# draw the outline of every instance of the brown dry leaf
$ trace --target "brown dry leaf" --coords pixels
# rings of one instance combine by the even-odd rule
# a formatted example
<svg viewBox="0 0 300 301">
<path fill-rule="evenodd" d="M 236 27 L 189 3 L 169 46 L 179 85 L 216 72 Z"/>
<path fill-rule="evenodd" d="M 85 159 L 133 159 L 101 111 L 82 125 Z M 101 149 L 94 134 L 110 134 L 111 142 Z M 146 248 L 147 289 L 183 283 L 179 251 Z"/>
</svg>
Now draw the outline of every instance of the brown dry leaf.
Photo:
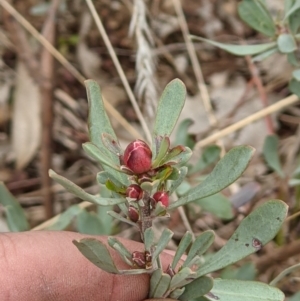
<svg viewBox="0 0 300 301">
<path fill-rule="evenodd" d="M 20 61 L 17 67 L 17 76 L 13 104 L 12 133 L 12 146 L 16 159 L 16 166 L 18 169 L 22 169 L 28 164 L 35 154 L 40 145 L 41 131 L 41 119 L 40 115 L 41 107 L 41 97 L 39 89 L 36 83 L 32 80 L 25 67 Z"/>
</svg>

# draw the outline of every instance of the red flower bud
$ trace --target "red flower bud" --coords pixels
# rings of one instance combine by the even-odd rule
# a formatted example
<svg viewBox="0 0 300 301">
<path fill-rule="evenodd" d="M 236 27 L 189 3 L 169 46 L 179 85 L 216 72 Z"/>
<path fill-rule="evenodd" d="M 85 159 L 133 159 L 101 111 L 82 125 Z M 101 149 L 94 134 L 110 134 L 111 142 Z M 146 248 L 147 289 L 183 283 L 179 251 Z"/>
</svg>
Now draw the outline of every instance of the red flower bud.
<svg viewBox="0 0 300 301">
<path fill-rule="evenodd" d="M 165 207 L 168 207 L 169 203 L 169 197 L 167 193 L 167 192 L 162 191 L 158 191 L 153 195 L 153 199 L 157 202 L 161 202 Z"/>
<path fill-rule="evenodd" d="M 128 186 L 126 190 L 126 196 L 130 198 L 138 200 L 142 197 L 142 193 L 143 191 L 140 186 L 136 184 L 131 184 L 133 185 Z"/>
<path fill-rule="evenodd" d="M 135 140 L 129 144 L 125 150 L 123 158 L 125 166 L 132 170 L 135 174 L 141 174 L 146 172 L 150 170 L 151 168 L 152 153 L 150 148 L 149 147 L 144 141 L 140 140 Z"/>
<path fill-rule="evenodd" d="M 145 253 L 137 251 L 134 251 L 132 254 L 132 260 L 138 267 L 145 268 L 146 262 L 145 257 Z"/>
<path fill-rule="evenodd" d="M 134 207 L 133 206 L 129 206 L 128 211 L 128 216 L 130 220 L 136 223 L 139 219 L 139 214 L 138 210 Z"/>
</svg>

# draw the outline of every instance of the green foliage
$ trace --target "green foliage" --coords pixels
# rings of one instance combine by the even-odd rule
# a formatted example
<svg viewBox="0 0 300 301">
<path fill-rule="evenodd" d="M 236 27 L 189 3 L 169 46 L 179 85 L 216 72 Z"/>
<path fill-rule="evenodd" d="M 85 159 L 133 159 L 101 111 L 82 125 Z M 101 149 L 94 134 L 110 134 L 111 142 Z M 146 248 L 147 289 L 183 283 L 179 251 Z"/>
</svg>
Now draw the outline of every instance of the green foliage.
<svg viewBox="0 0 300 301">
<path fill-rule="evenodd" d="M 156 142 L 156 137 L 162 137 L 167 136 L 168 138 L 171 134 L 177 121 L 182 109 L 185 102 L 186 93 L 186 89 L 184 83 L 178 79 L 175 79 L 168 84 L 164 90 L 162 95 L 159 101 L 156 114 L 153 132 L 152 148 L 153 156 L 156 157 L 159 147 Z"/>
<path fill-rule="evenodd" d="M 232 206 L 230 200 L 224 196 L 220 193 L 218 193 L 211 196 L 204 198 L 196 200 L 194 203 L 200 206 L 200 207 L 203 211 L 212 213 L 213 214 L 221 219 L 226 220 L 230 220 L 234 217 L 233 212 Z"/>
<path fill-rule="evenodd" d="M 241 19 L 252 28 L 258 32 L 270 38 L 273 42 L 263 44 L 251 45 L 234 45 L 221 43 L 200 37 L 193 37 L 193 39 L 200 40 L 220 48 L 232 54 L 241 56 L 250 55 L 256 55 L 253 59 L 253 61 L 260 61 L 275 53 L 280 53 L 283 55 L 287 55 L 288 62 L 293 66 L 298 67 L 300 62 L 297 53 L 299 51 L 300 25 L 300 4 L 298 0 L 284 0 L 284 15 L 280 10 L 278 13 L 279 19 L 274 20 L 266 6 L 265 1 L 259 0 L 243 0 L 239 3 L 238 12 Z M 296 77 L 294 72 L 289 85 L 290 91 L 300 97 L 300 85 L 298 71 L 296 70 Z"/>
<path fill-rule="evenodd" d="M 8 227 L 9 227 L 10 231 L 15 232 L 24 231 L 29 230 L 29 224 L 22 208 L 19 203 L 15 198 L 8 190 L 2 181 L 1 183 L 0 181 L 0 202 L 4 207 L 6 215 Z"/>
<path fill-rule="evenodd" d="M 125 161 L 122 157 L 123 152 L 110 125 L 101 100 L 100 89 L 94 81 L 86 81 L 90 108 L 89 120 L 90 142 L 84 144 L 84 150 L 96 160 L 104 170 L 97 174 L 97 181 L 112 193 L 99 196 L 89 194 L 75 184 L 50 170 L 50 175 L 68 190 L 80 198 L 102 206 L 118 205 L 122 212 L 109 211 L 109 221 L 105 217 L 106 209 L 101 210 L 101 216 L 76 208 L 70 209 L 64 222 L 77 216 L 77 226 L 83 233 L 96 234 L 98 229 L 102 229 L 107 223 L 111 226 L 110 216 L 139 228 L 144 245 L 144 251 L 129 251 L 116 237 L 109 237 L 107 243 L 91 238 L 85 238 L 74 242 L 79 251 L 90 261 L 103 270 L 114 274 L 127 275 L 150 274 L 150 283 L 149 298 L 164 298 L 169 297 L 181 300 L 214 300 L 257 300 L 261 301 L 274 300 L 283 300 L 283 294 L 275 288 L 258 282 L 214 279 L 206 275 L 210 273 L 226 267 L 259 250 L 276 235 L 282 225 L 287 212 L 286 204 L 278 200 L 269 201 L 260 206 L 244 219 L 224 247 L 204 260 L 203 256 L 212 244 L 215 236 L 213 231 L 202 232 L 193 242 L 192 234 L 188 232 L 183 236 L 171 264 L 165 270 L 160 260 L 160 256 L 172 238 L 173 232 L 165 228 L 159 237 L 155 237 L 151 221 L 162 216 L 169 216 L 173 209 L 192 202 L 224 219 L 231 219 L 233 215 L 229 201 L 224 197 L 219 192 L 238 179 L 247 167 L 255 150 L 249 146 L 239 146 L 232 149 L 217 163 L 211 173 L 199 184 L 191 188 L 184 178 L 188 175 L 187 163 L 192 153 L 191 149 L 181 144 L 171 148 L 169 138 L 183 106 L 186 92 L 183 83 L 174 79 L 165 89 L 159 103 L 153 133 L 152 154 L 144 151 L 148 146 L 142 141 L 132 142 Z M 189 175 L 201 171 L 213 164 L 220 157 L 220 149 L 216 146 L 211 146 L 204 150 L 198 162 L 189 171 Z M 134 154 L 133 163 L 146 157 L 147 163 L 151 155 L 151 168 L 143 173 L 136 172 L 126 164 L 128 158 Z M 110 254 L 109 247 L 116 251 L 129 268 L 123 271 L 118 268 Z M 188 186 L 184 194 L 171 204 L 169 194 L 177 194 L 181 186 Z M 179 132 L 186 132 L 190 122 L 186 121 L 182 126 Z M 178 137 L 178 141 L 184 141 L 182 133 Z M 261 29 L 266 30 L 271 28 L 263 24 Z M 164 196 L 163 203 L 156 195 Z M 187 257 L 182 259 L 183 253 L 187 253 Z M 258 8 L 262 9 L 260 2 Z M 134 211 L 134 216 L 129 214 Z"/>
<path fill-rule="evenodd" d="M 264 2 L 259 0 L 245 0 L 240 3 L 238 8 L 238 12 L 241 19 L 251 27 L 259 32 L 264 34 L 269 37 L 274 37 L 276 30 L 275 24 L 273 20 L 271 15 L 265 6 Z"/>
<path fill-rule="evenodd" d="M 286 177 L 285 176 L 281 166 L 280 160 L 278 152 L 278 143 L 279 141 L 277 136 L 275 135 L 270 135 L 268 136 L 267 136 L 264 142 L 263 150 L 263 154 L 266 162 L 270 168 L 277 172 L 278 175 L 282 178 Z"/>
<path fill-rule="evenodd" d="M 213 170 L 202 183 L 191 189 L 184 195 L 178 199 L 178 201 L 170 205 L 168 209 L 174 209 L 178 207 L 186 204 L 214 194 L 222 190 L 238 179 L 244 171 L 252 157 L 254 150 L 252 147 L 246 146 L 239 146 L 230 150 L 217 164 Z"/>
</svg>

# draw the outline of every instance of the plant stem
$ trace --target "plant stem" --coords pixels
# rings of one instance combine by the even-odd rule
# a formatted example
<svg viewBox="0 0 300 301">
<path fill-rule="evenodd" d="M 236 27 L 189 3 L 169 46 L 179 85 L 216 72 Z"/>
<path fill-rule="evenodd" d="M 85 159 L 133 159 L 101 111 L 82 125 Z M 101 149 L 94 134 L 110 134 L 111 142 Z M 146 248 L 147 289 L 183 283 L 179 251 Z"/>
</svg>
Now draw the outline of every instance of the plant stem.
<svg viewBox="0 0 300 301">
<path fill-rule="evenodd" d="M 148 193 L 144 192 L 144 193 L 143 197 L 141 201 L 142 201 L 143 205 L 139 205 L 140 213 L 140 220 L 139 225 L 141 233 L 142 240 L 144 241 L 144 233 L 148 228 L 152 227 L 152 217 L 150 216 L 151 214 L 150 201 L 150 197 Z"/>
</svg>

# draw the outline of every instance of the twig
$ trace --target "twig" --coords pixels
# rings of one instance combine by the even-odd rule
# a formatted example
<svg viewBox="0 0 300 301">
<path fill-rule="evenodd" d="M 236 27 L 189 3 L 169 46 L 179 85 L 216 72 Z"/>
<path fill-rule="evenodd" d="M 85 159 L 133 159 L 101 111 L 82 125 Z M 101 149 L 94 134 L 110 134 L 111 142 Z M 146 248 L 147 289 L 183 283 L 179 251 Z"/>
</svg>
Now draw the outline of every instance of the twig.
<svg viewBox="0 0 300 301">
<path fill-rule="evenodd" d="M 189 38 L 190 33 L 187 24 L 182 8 L 181 4 L 179 0 L 172 0 L 179 20 L 179 22 L 187 48 L 188 53 L 191 61 L 192 66 L 197 82 L 198 87 L 201 94 L 202 99 L 207 115 L 208 113 L 208 118 L 211 125 L 214 126 L 217 122 L 216 116 L 214 115 L 207 88 L 205 84 L 204 80 L 199 61 L 196 54 L 195 48 L 193 44 Z"/>
<path fill-rule="evenodd" d="M 39 33 L 20 13 L 16 11 L 14 7 L 5 0 L 0 0 L 0 5 L 14 17 L 19 23 L 49 51 L 76 79 L 82 84 L 84 84 L 85 77 L 73 66 L 67 60 L 64 56 L 60 54 L 60 52 Z M 106 99 L 103 99 L 106 108 L 110 115 L 114 117 L 116 121 L 120 123 L 132 136 L 136 138 L 140 138 L 141 136 L 137 131 Z"/>
<path fill-rule="evenodd" d="M 115 66 L 124 86 L 130 100 L 139 120 L 144 131 L 146 138 L 150 143 L 151 139 L 151 134 L 144 118 L 141 112 L 134 95 L 131 89 L 125 74 L 122 68 L 114 50 L 106 32 L 99 15 L 98 15 L 94 6 L 94 5 L 91 0 L 86 0 L 86 2 L 90 10 L 99 31 L 102 37 L 111 57 Z"/>
<path fill-rule="evenodd" d="M 51 226 L 58 220 L 61 215 L 62 214 L 59 214 L 41 224 L 31 229 L 31 231 L 35 231 L 44 230 L 50 227 Z M 95 205 L 89 202 L 85 201 L 80 203 L 77 205 L 81 208 L 79 209 L 85 209 L 93 205 Z"/>
<path fill-rule="evenodd" d="M 293 94 L 264 109 L 261 110 L 239 121 L 234 124 L 227 127 L 225 129 L 221 130 L 214 134 L 200 141 L 196 144 L 194 149 L 195 151 L 199 150 L 199 148 L 206 146 L 214 142 L 219 139 L 220 139 L 256 121 L 266 116 L 282 109 L 293 104 L 294 104 L 299 101 L 299 97 Z"/>
<path fill-rule="evenodd" d="M 53 138 L 52 134 L 53 122 L 53 90 L 54 68 L 54 59 L 50 52 L 49 52 L 43 47 L 41 55 L 40 73 L 41 73 L 42 80 L 40 88 L 42 103 L 42 130 L 41 153 L 41 176 L 44 195 L 44 201 L 46 217 L 48 219 L 52 217 L 54 213 L 53 202 L 53 194 L 51 188 L 52 181 L 48 174 L 48 170 L 52 167 L 52 144 Z M 43 33 L 44 36 L 52 45 L 55 40 L 56 14 L 60 0 L 53 0 L 46 20 L 44 24 Z"/>
<path fill-rule="evenodd" d="M 268 103 L 266 91 L 262 83 L 261 79 L 259 75 L 259 71 L 257 67 L 252 60 L 250 56 L 246 56 L 246 60 L 253 80 L 255 85 L 256 85 L 261 100 L 264 108 L 268 107 Z M 270 134 L 274 134 L 274 128 L 272 120 L 270 116 L 268 114 L 265 118 L 267 129 L 269 133 Z"/>
</svg>

